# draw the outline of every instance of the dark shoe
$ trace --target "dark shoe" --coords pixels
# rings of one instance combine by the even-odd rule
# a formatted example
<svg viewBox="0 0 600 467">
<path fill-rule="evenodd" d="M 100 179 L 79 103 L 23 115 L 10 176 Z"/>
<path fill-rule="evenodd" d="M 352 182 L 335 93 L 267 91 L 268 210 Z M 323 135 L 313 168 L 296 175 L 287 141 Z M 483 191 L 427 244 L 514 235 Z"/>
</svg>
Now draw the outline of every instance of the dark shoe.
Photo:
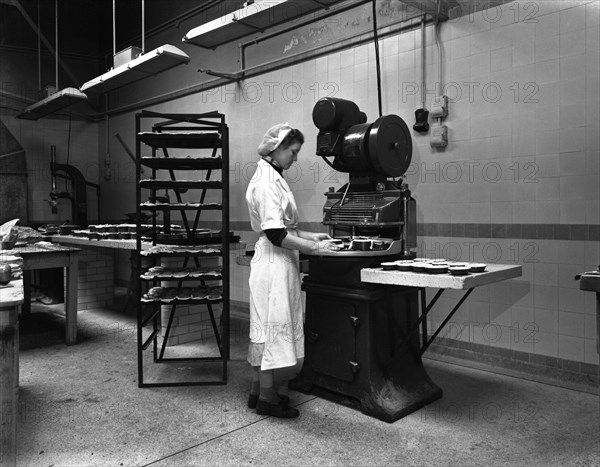
<svg viewBox="0 0 600 467">
<path fill-rule="evenodd" d="M 257 407 L 257 403 L 259 399 L 259 395 L 255 394 L 250 394 L 248 398 L 247 406 L 251 409 L 255 409 Z"/>
<path fill-rule="evenodd" d="M 258 400 L 260 395 L 250 394 L 248 398 L 247 406 L 251 409 L 256 409 Z M 279 405 L 284 406 L 289 406 L 290 404 L 290 400 L 289 396 L 285 395 L 278 395 L 279 399 Z"/>
<path fill-rule="evenodd" d="M 274 417 L 283 418 L 295 418 L 299 417 L 299 411 L 292 407 L 288 406 L 284 406 L 277 404 L 272 404 L 268 402 L 259 399 L 257 403 L 257 409 L 256 413 L 260 415 L 269 415 Z"/>
<path fill-rule="evenodd" d="M 290 404 L 290 397 L 286 395 L 280 395 L 278 394 L 279 401 L 279 405 L 282 406 L 289 406 Z"/>
</svg>

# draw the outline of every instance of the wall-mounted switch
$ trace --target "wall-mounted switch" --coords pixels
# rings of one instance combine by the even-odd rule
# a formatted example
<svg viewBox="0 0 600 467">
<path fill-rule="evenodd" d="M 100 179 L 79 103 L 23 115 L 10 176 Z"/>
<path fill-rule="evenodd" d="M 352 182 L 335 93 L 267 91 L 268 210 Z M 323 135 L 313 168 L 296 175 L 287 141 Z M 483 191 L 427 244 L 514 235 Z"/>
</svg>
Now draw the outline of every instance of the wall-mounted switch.
<svg viewBox="0 0 600 467">
<path fill-rule="evenodd" d="M 430 146 L 433 148 L 443 148 L 447 147 L 448 141 L 448 127 L 445 125 L 432 125 L 430 129 L 431 130 L 430 135 Z"/>
<path fill-rule="evenodd" d="M 430 114 L 432 118 L 445 118 L 448 114 L 448 96 L 437 96 L 432 99 L 431 108 Z"/>
</svg>

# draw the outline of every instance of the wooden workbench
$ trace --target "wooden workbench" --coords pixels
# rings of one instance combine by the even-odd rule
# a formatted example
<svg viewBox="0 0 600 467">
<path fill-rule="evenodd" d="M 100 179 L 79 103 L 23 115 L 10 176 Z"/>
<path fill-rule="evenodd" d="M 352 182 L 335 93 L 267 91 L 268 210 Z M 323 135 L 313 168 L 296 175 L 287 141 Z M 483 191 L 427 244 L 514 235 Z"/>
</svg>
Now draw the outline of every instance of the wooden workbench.
<svg viewBox="0 0 600 467">
<path fill-rule="evenodd" d="M 3 251 L 2 253 L 12 255 L 20 255 L 23 260 L 23 289 L 24 299 L 22 311 L 24 315 L 30 313 L 31 290 L 31 279 L 30 272 L 37 269 L 64 268 L 66 275 L 66 286 L 65 309 L 66 321 L 65 340 L 67 345 L 75 344 L 77 335 L 77 307 L 78 259 L 77 255 L 80 249 L 71 247 L 46 243 L 42 244 L 34 244 Z"/>
<path fill-rule="evenodd" d="M 24 300 L 23 285 L 22 280 L 13 280 L 6 286 L 0 286 L 0 406 L 1 410 L 0 419 L 0 466 L 16 466 L 17 415 L 19 379 L 19 322 L 19 312 Z"/>
</svg>

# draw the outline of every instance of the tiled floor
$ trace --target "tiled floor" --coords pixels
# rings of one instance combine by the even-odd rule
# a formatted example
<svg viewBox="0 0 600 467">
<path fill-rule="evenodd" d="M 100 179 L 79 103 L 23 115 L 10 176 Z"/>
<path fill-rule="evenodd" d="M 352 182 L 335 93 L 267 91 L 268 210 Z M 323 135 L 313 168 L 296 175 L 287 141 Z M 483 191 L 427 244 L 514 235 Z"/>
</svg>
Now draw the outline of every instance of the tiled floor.
<svg viewBox="0 0 600 467">
<path fill-rule="evenodd" d="M 283 420 L 260 416 L 245 407 L 251 372 L 245 361 L 246 338 L 243 323 L 232 322 L 232 356 L 229 368 L 229 385 L 219 386 L 138 389 L 135 320 L 119 308 L 80 312 L 78 345 L 66 347 L 63 342 L 63 321 L 57 306 L 35 310 L 27 321 L 21 322 L 20 382 L 18 432 L 18 466 L 106 465 L 110 466 L 153 465 L 556 465 L 600 465 L 599 397 L 593 394 L 432 360 L 424 360 L 430 376 L 445 391 L 442 399 L 390 425 L 353 409 L 309 395 L 292 392 L 292 402 L 302 413 L 298 420 Z"/>
</svg>

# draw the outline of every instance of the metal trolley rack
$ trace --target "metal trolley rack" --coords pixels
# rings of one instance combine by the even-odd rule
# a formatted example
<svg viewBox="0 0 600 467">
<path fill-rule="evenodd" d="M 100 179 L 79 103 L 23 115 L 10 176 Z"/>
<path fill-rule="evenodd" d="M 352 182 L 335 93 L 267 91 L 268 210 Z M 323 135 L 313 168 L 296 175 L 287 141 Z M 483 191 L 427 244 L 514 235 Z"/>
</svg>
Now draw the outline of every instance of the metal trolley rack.
<svg viewBox="0 0 600 467">
<path fill-rule="evenodd" d="M 227 384 L 227 365 L 230 347 L 229 337 L 230 307 L 229 298 L 230 282 L 229 243 L 236 240 L 229 231 L 229 157 L 228 130 L 224 115 L 215 111 L 201 114 L 177 114 L 143 111 L 136 115 L 136 187 L 137 225 L 136 229 L 137 327 L 138 387 L 167 386 L 217 385 Z M 178 308 L 197 305 L 206 308 L 218 354 L 203 349 L 169 357 L 172 352 L 167 344 Z M 221 211 L 220 231 L 199 228 L 200 214 L 205 211 Z M 171 225 L 171 214 L 179 212 L 183 227 Z M 151 365 L 154 376 L 151 383 L 143 380 L 150 372 Z M 214 307 L 221 303 L 222 309 L 219 321 Z M 142 258 L 155 266 L 142 268 Z M 142 148 L 151 150 L 151 156 L 142 156 Z M 207 268 L 201 266 L 206 259 L 213 264 Z M 152 352 L 152 362 L 145 352 L 150 348 Z M 207 193 L 209 200 L 220 197 L 219 202 L 207 202 Z M 146 168 L 152 172 L 150 177 L 142 171 Z M 219 372 L 214 366 L 219 361 L 221 365 Z M 149 215 L 152 221 L 142 222 Z M 141 196 L 149 193 L 147 201 Z M 166 364 L 159 368 L 153 364 Z M 143 132 L 143 127 L 151 129 Z"/>
</svg>

